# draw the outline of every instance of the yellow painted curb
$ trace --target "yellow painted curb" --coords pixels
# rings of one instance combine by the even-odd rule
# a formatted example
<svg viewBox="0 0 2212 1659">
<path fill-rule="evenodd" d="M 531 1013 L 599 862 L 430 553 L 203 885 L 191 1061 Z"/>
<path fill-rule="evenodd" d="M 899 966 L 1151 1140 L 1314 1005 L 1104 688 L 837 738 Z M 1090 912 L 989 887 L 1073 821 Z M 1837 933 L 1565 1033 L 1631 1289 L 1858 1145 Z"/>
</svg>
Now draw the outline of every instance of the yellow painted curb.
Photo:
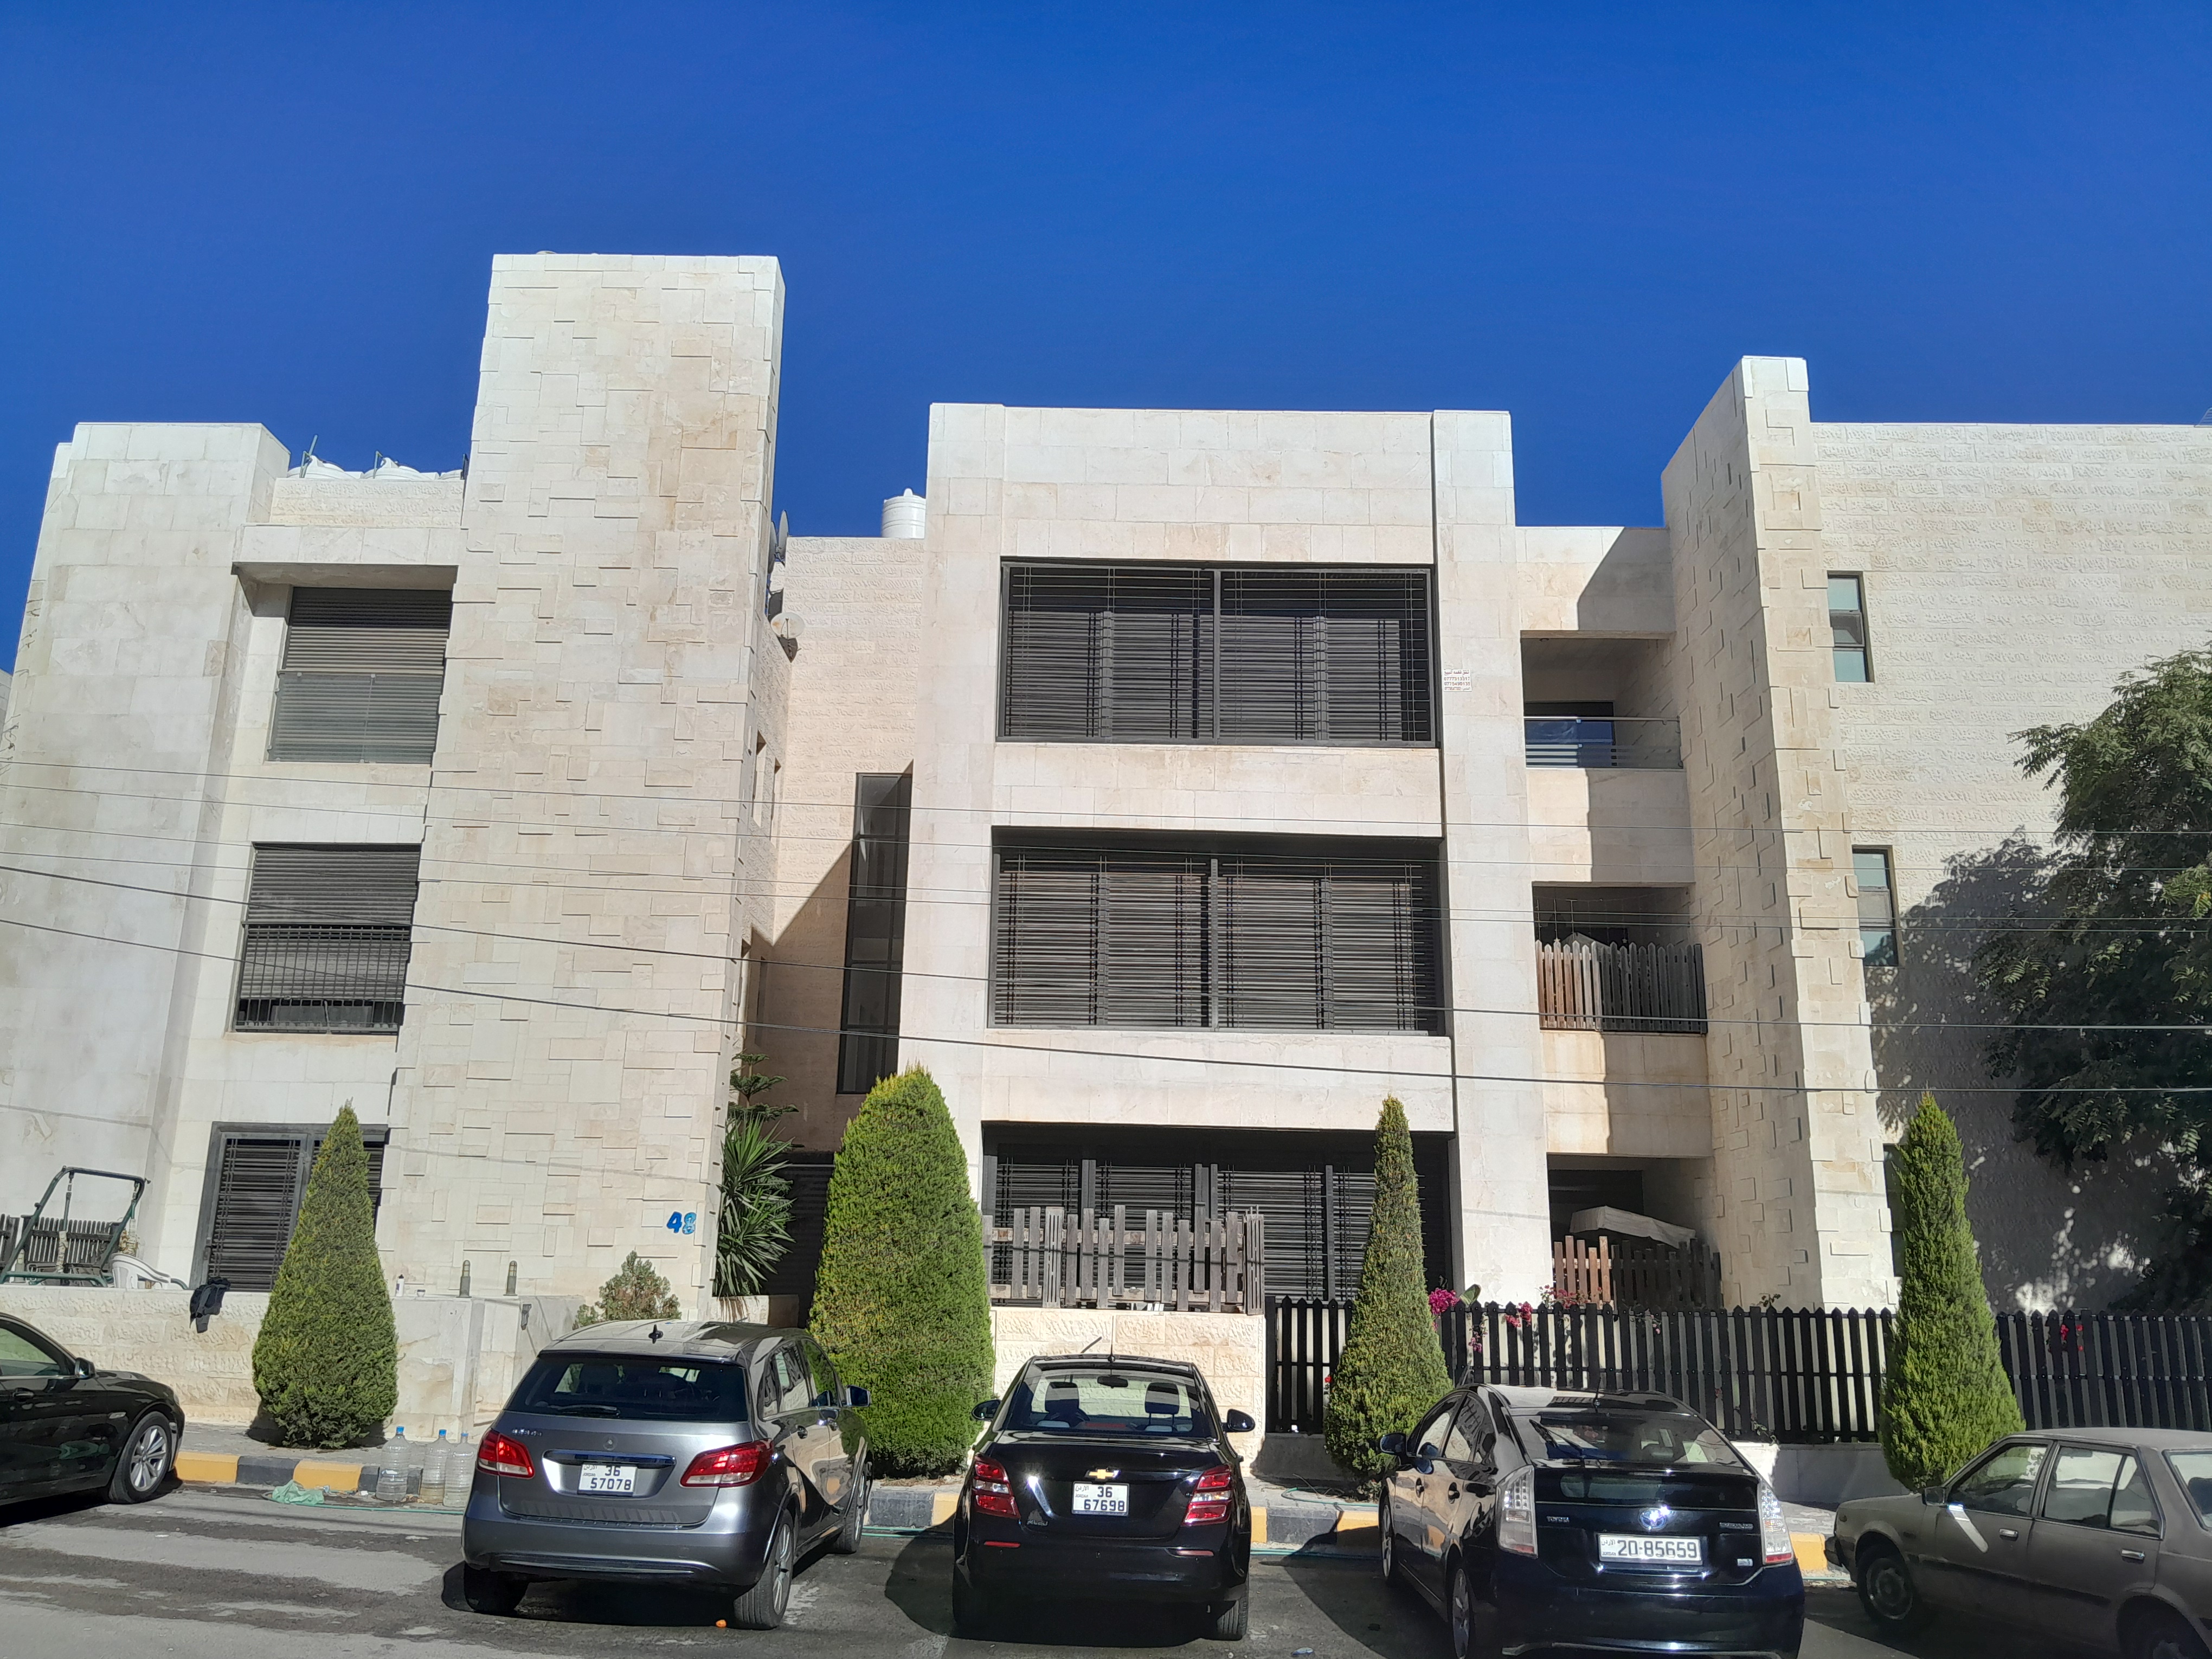
<svg viewBox="0 0 2212 1659">
<path fill-rule="evenodd" d="M 1263 1506 L 1255 1506 L 1250 1510 L 1251 1525 L 1251 1542 L 1255 1545 L 1265 1544 L 1267 1540 L 1267 1511 Z"/>
<path fill-rule="evenodd" d="M 174 1468 L 178 1478 L 182 1480 L 226 1484 L 235 1484 L 238 1474 L 239 1455 L 180 1450 L 176 1458 Z"/>
<path fill-rule="evenodd" d="M 1797 1562 L 1802 1571 L 1809 1573 L 1825 1572 L 1830 1570 L 1826 1553 L 1824 1539 L 1818 1534 L 1794 1533 L 1790 1535 Z"/>
<path fill-rule="evenodd" d="M 957 1492 L 938 1491 L 932 1494 L 931 1525 L 935 1526 L 952 1518 L 957 1507 Z"/>
<path fill-rule="evenodd" d="M 362 1464 L 303 1460 L 295 1467 L 293 1480 L 304 1487 L 327 1487 L 342 1492 L 358 1491 Z"/>
<path fill-rule="evenodd" d="M 1334 1530 L 1347 1530 L 1380 1527 L 1380 1505 L 1359 1505 L 1340 1508 Z"/>
</svg>

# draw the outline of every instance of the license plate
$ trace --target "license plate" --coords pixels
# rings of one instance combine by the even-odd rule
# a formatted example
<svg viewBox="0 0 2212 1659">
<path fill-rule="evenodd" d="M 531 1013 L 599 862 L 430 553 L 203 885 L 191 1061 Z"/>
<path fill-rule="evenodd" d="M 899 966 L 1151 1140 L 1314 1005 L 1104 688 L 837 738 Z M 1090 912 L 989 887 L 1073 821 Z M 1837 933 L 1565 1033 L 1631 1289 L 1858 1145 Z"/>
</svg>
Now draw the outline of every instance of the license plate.
<svg viewBox="0 0 2212 1659">
<path fill-rule="evenodd" d="M 1698 1537 L 1601 1534 L 1598 1540 L 1600 1561 L 1636 1565 L 1701 1565 L 1704 1560 L 1704 1540 Z"/>
<path fill-rule="evenodd" d="M 630 1494 L 635 1492 L 636 1472 L 633 1466 L 586 1463 L 581 1466 L 577 1490 L 581 1493 Z"/>
<path fill-rule="evenodd" d="M 1104 1484 L 1075 1483 L 1073 1486 L 1073 1510 L 1079 1515 L 1125 1516 L 1127 1512 L 1127 1486 L 1123 1484 Z"/>
</svg>

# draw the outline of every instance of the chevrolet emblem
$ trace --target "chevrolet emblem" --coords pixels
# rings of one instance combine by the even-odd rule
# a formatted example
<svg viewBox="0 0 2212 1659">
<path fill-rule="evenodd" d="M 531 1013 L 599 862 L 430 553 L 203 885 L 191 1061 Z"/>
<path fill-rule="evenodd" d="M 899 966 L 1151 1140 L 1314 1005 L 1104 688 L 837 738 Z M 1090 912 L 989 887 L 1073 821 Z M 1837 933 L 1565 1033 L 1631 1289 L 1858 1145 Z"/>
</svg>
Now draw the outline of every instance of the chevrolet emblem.
<svg viewBox="0 0 2212 1659">
<path fill-rule="evenodd" d="M 1089 1470 L 1085 1472 L 1088 1477 L 1094 1480 L 1109 1480 L 1118 1475 L 1120 1472 L 1117 1468 L 1102 1468 Z"/>
</svg>

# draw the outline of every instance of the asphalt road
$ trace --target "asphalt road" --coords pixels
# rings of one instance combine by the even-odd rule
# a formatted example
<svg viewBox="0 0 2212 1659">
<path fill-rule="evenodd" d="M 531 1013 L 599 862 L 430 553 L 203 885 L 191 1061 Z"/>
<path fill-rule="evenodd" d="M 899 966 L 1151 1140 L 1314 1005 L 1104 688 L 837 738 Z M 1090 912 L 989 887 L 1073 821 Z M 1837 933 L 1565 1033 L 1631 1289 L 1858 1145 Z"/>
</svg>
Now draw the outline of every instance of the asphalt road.
<svg viewBox="0 0 2212 1659">
<path fill-rule="evenodd" d="M 1385 1588 L 1367 1561 L 1269 1560 L 1255 1567 L 1250 1637 L 1241 1647 L 1195 1638 L 1183 1627 L 1141 1608 L 1066 1606 L 990 1644 L 951 1637 L 948 1544 L 942 1536 L 872 1537 L 856 1557 L 817 1556 L 797 1579 L 787 1628 L 768 1634 L 715 1629 L 727 1606 L 671 1591 L 566 1585 L 535 1587 L 511 1620 L 471 1614 L 459 1597 L 459 1520 L 449 1517 L 286 1509 L 261 1499 L 182 1490 L 137 1509 L 76 1502 L 20 1507 L 0 1516 L 0 1654 L 13 1659 L 350 1659 L 406 1654 L 447 1659 L 749 1650 L 787 1659 L 848 1656 L 1121 1655 L 1144 1649 L 1321 1659 L 1444 1659 L 1442 1626 L 1425 1607 Z M 1849 1593 L 1820 1592 L 1804 1659 L 1882 1659 L 1896 1651 L 1872 1642 Z M 1987 1632 L 1938 1631 L 1911 1645 L 1915 1659 L 1965 1659 L 1988 1652 Z M 2039 1659 L 2033 1646 L 2008 1641 L 2008 1659 Z"/>
</svg>

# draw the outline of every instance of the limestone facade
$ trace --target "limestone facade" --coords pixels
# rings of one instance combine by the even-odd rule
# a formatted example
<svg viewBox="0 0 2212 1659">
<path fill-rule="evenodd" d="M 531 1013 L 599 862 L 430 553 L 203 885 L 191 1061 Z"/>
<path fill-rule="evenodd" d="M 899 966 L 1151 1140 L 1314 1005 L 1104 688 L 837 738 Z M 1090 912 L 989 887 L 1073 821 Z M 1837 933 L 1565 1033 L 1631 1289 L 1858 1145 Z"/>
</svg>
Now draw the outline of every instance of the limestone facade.
<svg viewBox="0 0 2212 1659">
<path fill-rule="evenodd" d="M 1524 527 L 1515 512 L 1510 422 L 1500 412 L 1333 413 L 933 408 L 921 537 L 785 537 L 773 497 L 782 286 L 773 259 L 530 255 L 496 261 L 466 477 L 337 474 L 253 426 L 85 425 L 59 450 L 1 738 L 0 1210 L 23 1211 L 63 1163 L 144 1174 L 139 1253 L 180 1277 L 203 1264 L 220 1130 L 325 1124 L 345 1104 L 386 1138 L 378 1237 L 394 1279 L 445 1292 L 586 1297 L 634 1249 L 708 1312 L 725 1079 L 743 1051 L 783 1076 L 793 1139 L 826 1152 L 860 1103 L 839 1083 L 858 778 L 911 777 L 897 1054 L 941 1083 L 982 1188 L 992 1146 L 1008 1139 L 1360 1137 L 1390 1093 L 1439 1160 L 1445 1278 L 1516 1299 L 1543 1290 L 1562 1192 L 1633 1176 L 1652 1214 L 1695 1228 L 1719 1253 L 1732 1300 L 1863 1306 L 1892 1296 L 1882 1150 L 1906 1102 L 1935 1085 L 1968 1127 L 1990 1287 L 2002 1303 L 2096 1302 L 2125 1283 L 2158 1158 L 2061 1178 L 2009 1142 L 2005 1097 L 1979 1075 L 1956 933 L 1934 924 L 1987 915 L 2002 890 L 2004 836 L 2048 833 L 2049 801 L 2014 768 L 2011 731 L 2094 714 L 2120 672 L 2212 632 L 2212 429 L 1823 426 L 1801 361 L 1745 359 L 1664 469 L 1662 527 Z M 1365 838 L 1433 848 L 1442 887 L 1440 1030 L 1008 1026 L 994 1024 L 994 833 Z M 1435 740 L 1389 745 L 1007 741 L 998 729 L 1002 570 L 1012 561 L 1413 568 L 1432 584 Z M 421 848 L 399 1029 L 354 1034 L 239 1029 L 239 962 L 255 848 L 283 842 Z M 449 590 L 453 619 L 429 763 L 270 761 L 270 726 L 295 588 Z M 1539 1014 L 1539 929 L 1596 914 L 1666 925 L 1703 952 L 1705 1032 L 1551 1030 Z M 1680 744 L 1674 757 L 1620 766 L 1530 764 L 1529 707 L 1600 706 Z M 1874 847 L 1894 864 L 1902 966 L 1861 963 L 1853 852 Z M 1869 684 L 1836 684 L 1826 605 L 1831 572 L 1863 580 L 1875 668 Z"/>
</svg>

